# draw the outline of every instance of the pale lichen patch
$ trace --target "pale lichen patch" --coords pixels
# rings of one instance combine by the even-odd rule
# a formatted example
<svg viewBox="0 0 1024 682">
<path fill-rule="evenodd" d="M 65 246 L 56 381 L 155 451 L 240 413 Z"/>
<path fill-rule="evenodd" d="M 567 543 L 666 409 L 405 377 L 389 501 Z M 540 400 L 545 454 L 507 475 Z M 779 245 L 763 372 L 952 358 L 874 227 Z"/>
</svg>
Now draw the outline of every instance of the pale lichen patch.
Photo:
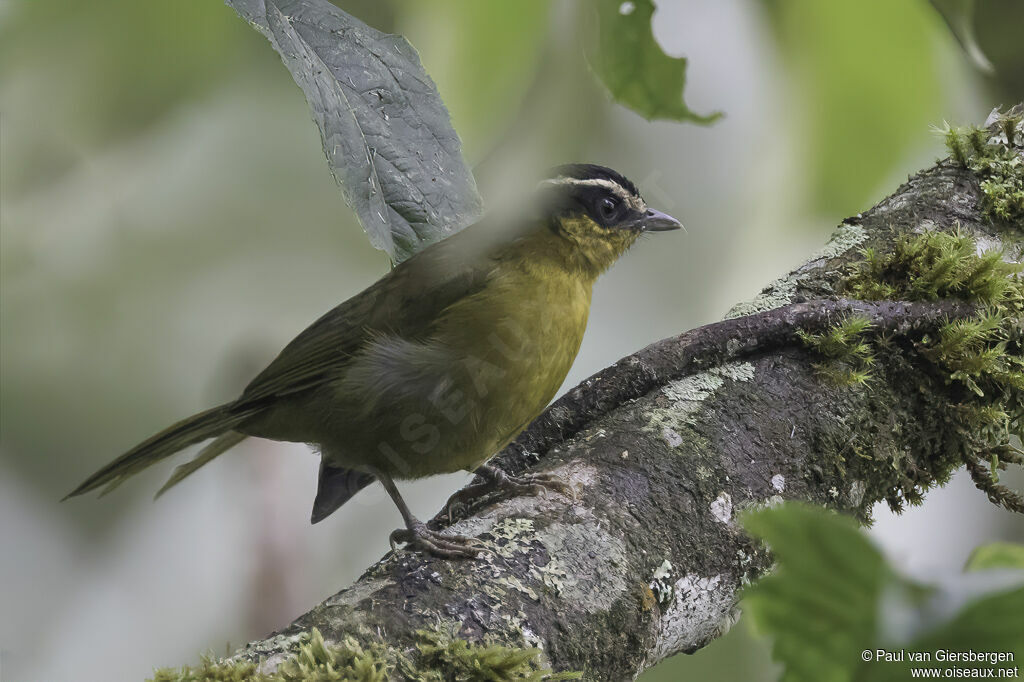
<svg viewBox="0 0 1024 682">
<path fill-rule="evenodd" d="M 774 309 L 791 303 L 797 288 L 798 278 L 795 273 L 775 280 L 750 301 L 742 302 L 734 306 L 726 313 L 725 318 L 729 319 L 741 317 Z"/>
<path fill-rule="evenodd" d="M 820 249 L 803 265 L 795 271 L 772 282 L 750 301 L 742 302 L 732 307 L 726 314 L 726 319 L 736 318 L 772 310 L 791 303 L 798 287 L 808 272 L 819 268 L 828 260 L 842 256 L 866 241 L 869 233 L 861 225 L 844 223 L 835 230 L 827 243 Z"/>
<path fill-rule="evenodd" d="M 530 587 L 524 584 L 519 578 L 514 575 L 505 575 L 497 578 L 496 581 L 508 588 L 516 590 L 524 594 L 535 601 L 539 600 L 538 594 Z"/>
<path fill-rule="evenodd" d="M 719 634 L 731 613 L 733 606 L 733 589 L 728 589 L 721 575 L 705 577 L 690 573 L 677 580 L 673 587 L 673 600 L 661 616 L 659 636 L 654 648 L 652 663 L 684 651 L 694 651 Z"/>
<path fill-rule="evenodd" d="M 535 537 L 544 547 L 550 557 L 559 559 L 556 565 L 536 566 L 532 569 L 546 582 L 556 580 L 560 587 L 561 598 L 567 603 L 573 604 L 587 613 L 597 613 L 609 610 L 626 590 L 625 579 L 617 567 L 626 562 L 626 546 L 623 539 L 615 536 L 595 520 L 589 520 L 575 524 L 555 523 L 538 530 Z"/>
<path fill-rule="evenodd" d="M 264 640 L 251 642 L 243 649 L 235 655 L 236 660 L 241 654 L 259 660 L 264 669 L 273 670 L 282 662 L 292 655 L 308 637 L 309 632 L 300 632 L 292 635 L 275 635 Z"/>
<path fill-rule="evenodd" d="M 1002 242 L 994 236 L 986 234 L 980 231 L 974 231 L 975 251 L 976 255 L 981 256 L 990 251 L 1002 250 Z"/>
<path fill-rule="evenodd" d="M 731 521 L 733 508 L 731 497 L 728 493 L 723 491 L 710 504 L 710 512 L 715 519 L 722 523 L 728 523 Z"/>
<path fill-rule="evenodd" d="M 667 384 L 662 390 L 663 395 L 674 403 L 685 402 L 701 402 L 711 396 L 716 391 L 724 385 L 724 380 L 716 368 L 708 371 L 698 373 L 675 380 Z"/>
<path fill-rule="evenodd" d="M 704 401 L 711 397 L 724 386 L 727 379 L 736 382 L 753 380 L 755 371 L 754 366 L 748 362 L 732 362 L 669 382 L 661 390 L 661 395 L 669 401 L 669 405 L 648 412 L 649 427 L 659 433 L 664 441 L 672 448 L 682 444 L 682 439 L 677 430 L 679 426 L 693 423 L 692 415 L 698 411 Z"/>
<path fill-rule="evenodd" d="M 566 580 L 568 579 L 568 573 L 565 569 L 561 560 L 556 557 L 552 557 L 546 565 L 541 569 L 534 568 L 533 573 L 539 576 L 544 585 L 558 595 L 562 595 Z"/>
<path fill-rule="evenodd" d="M 530 537 L 532 533 L 532 526 L 528 528 L 523 524 L 543 514 L 560 508 L 562 504 L 558 499 L 564 499 L 556 492 L 548 495 L 522 496 L 500 501 L 482 513 L 458 521 L 450 527 L 450 533 L 478 537 L 486 532 L 492 534 L 498 523 L 502 524 L 498 530 L 506 539 L 509 532 L 521 533 L 522 537 Z M 573 489 L 584 489 L 594 484 L 598 476 L 597 468 L 581 459 L 575 459 L 549 470 L 549 473 L 566 483 Z M 503 522 L 513 518 L 511 525 Z"/>
<path fill-rule="evenodd" d="M 534 521 L 529 518 L 510 516 L 492 524 L 487 532 L 494 540 L 485 542 L 489 550 L 476 565 L 490 572 L 482 583 L 483 592 L 498 602 L 504 601 L 510 591 L 516 591 L 537 602 L 540 598 L 536 590 L 514 574 L 501 570 L 502 563 L 530 547 L 535 530 Z M 518 626 L 518 622 L 513 624 L 508 618 L 508 613 L 503 616 L 508 623 Z"/>
<path fill-rule="evenodd" d="M 749 362 L 734 362 L 728 363 L 712 370 L 721 376 L 739 382 L 744 382 L 754 380 L 755 370 L 754 365 Z"/>
<path fill-rule="evenodd" d="M 674 594 L 674 586 L 671 579 L 672 575 L 672 565 L 670 561 L 666 559 L 662 563 L 655 571 L 649 584 L 651 591 L 659 605 L 663 607 L 668 606 L 672 601 Z"/>
<path fill-rule="evenodd" d="M 749 585 L 761 575 L 754 567 L 754 556 L 746 552 L 744 548 L 740 547 L 737 551 L 736 555 L 737 565 L 740 570 L 740 584 L 745 587 Z"/>
<path fill-rule="evenodd" d="M 525 496 L 499 502 L 482 514 L 458 522 L 451 527 L 451 532 L 478 537 L 488 534 L 491 538 L 481 538 L 489 551 L 482 554 L 474 569 L 488 572 L 486 593 L 496 599 L 503 599 L 512 589 L 534 600 L 540 599 L 541 585 L 590 613 L 609 609 L 625 589 L 624 579 L 615 568 L 626 560 L 625 541 L 612 535 L 586 507 L 575 505 L 567 516 L 572 522 L 558 522 L 537 528 L 535 520 L 563 505 L 551 495 L 552 500 L 544 496 Z M 597 477 L 596 468 L 579 460 L 573 460 L 549 471 L 573 487 L 591 485 Z M 545 565 L 532 565 L 525 577 L 503 575 L 508 565 L 503 562 L 535 547 L 539 541 L 549 558 Z M 601 559 L 595 564 L 592 557 L 596 554 Z"/>
<path fill-rule="evenodd" d="M 1002 261 L 1010 263 L 1019 263 L 1024 261 L 1024 245 L 1020 241 L 1010 240 L 1002 240 L 998 236 L 972 226 L 962 225 L 959 229 L 961 234 L 965 234 L 975 241 L 975 255 L 982 256 L 988 252 L 997 251 L 1002 252 Z"/>
<path fill-rule="evenodd" d="M 544 650 L 544 640 L 527 626 L 522 625 L 518 628 L 523 636 L 523 640 L 529 645 L 539 649 Z"/>
<path fill-rule="evenodd" d="M 853 506 L 858 507 L 860 506 L 866 492 L 866 486 L 863 481 L 857 480 L 851 486 L 848 497 Z"/>
<path fill-rule="evenodd" d="M 355 606 L 359 603 L 371 597 L 376 593 L 385 588 L 394 584 L 393 580 L 387 579 L 365 579 L 357 582 L 350 587 L 332 596 L 324 602 L 324 606 Z"/>
<path fill-rule="evenodd" d="M 784 491 L 785 487 L 785 477 L 780 474 L 774 474 L 771 479 L 771 485 L 773 489 L 780 493 Z"/>
<path fill-rule="evenodd" d="M 524 533 L 532 532 L 534 529 L 534 520 L 526 518 L 518 518 L 508 517 L 497 523 L 491 528 L 490 533 L 497 538 L 503 538 L 511 540 Z"/>
<path fill-rule="evenodd" d="M 924 219 L 914 227 L 910 231 L 916 234 L 921 234 L 933 231 L 937 229 L 935 222 L 929 219 Z"/>
<path fill-rule="evenodd" d="M 804 271 L 817 261 L 828 260 L 842 256 L 868 239 L 868 233 L 861 225 L 844 223 L 835 230 L 827 243 L 810 257 L 807 264 L 800 268 L 800 271 Z"/>
<path fill-rule="evenodd" d="M 455 534 L 477 537 L 485 533 L 489 533 L 496 523 L 500 507 L 506 507 L 517 500 L 508 500 L 500 503 L 487 513 L 477 515 L 460 520 L 450 527 L 451 532 Z"/>
</svg>

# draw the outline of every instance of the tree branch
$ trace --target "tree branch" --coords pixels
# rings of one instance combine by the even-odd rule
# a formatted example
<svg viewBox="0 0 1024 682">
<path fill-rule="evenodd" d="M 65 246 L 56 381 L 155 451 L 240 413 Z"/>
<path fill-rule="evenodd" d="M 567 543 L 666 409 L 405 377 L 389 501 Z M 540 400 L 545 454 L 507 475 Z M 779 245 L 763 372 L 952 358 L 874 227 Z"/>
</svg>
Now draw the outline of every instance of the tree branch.
<svg viewBox="0 0 1024 682">
<path fill-rule="evenodd" d="M 734 623 L 738 590 L 770 569 L 770 555 L 743 533 L 736 520 L 737 511 L 783 498 L 822 504 L 864 520 L 879 499 L 897 506 L 944 480 L 965 461 L 975 470 L 978 444 L 960 425 L 954 413 L 963 406 L 962 387 L 921 352 L 926 336 L 934 337 L 950 321 L 978 316 L 979 305 L 966 299 L 919 302 L 846 300 L 840 296 L 865 247 L 890 255 L 905 235 L 933 231 L 967 234 L 984 247 L 1002 248 L 1007 261 L 1022 262 L 1024 234 L 1019 223 L 984 219 L 985 195 L 973 171 L 947 159 L 914 176 L 870 211 L 843 222 L 821 252 L 732 312 L 733 317 L 653 344 L 600 372 L 564 395 L 495 460 L 510 472 L 531 468 L 559 475 L 573 486 L 575 498 L 558 495 L 490 501 L 481 507 L 460 512 L 450 530 L 479 538 L 492 551 L 476 561 L 445 561 L 406 551 L 390 552 L 351 587 L 331 597 L 273 637 L 249 645 L 236 656 L 272 668 L 294 650 L 297 635 L 316 627 L 329 644 L 351 637 L 366 646 L 383 639 L 396 650 L 412 650 L 419 630 L 440 626 L 467 640 L 541 647 L 546 666 L 584 672 L 586 679 L 629 679 L 668 656 L 698 650 Z M 825 380 L 819 370 L 822 359 L 796 332 L 824 334 L 852 316 L 866 317 L 880 352 L 868 383 L 840 387 Z M 1012 151 L 1021 155 L 1021 133 Z"/>
</svg>

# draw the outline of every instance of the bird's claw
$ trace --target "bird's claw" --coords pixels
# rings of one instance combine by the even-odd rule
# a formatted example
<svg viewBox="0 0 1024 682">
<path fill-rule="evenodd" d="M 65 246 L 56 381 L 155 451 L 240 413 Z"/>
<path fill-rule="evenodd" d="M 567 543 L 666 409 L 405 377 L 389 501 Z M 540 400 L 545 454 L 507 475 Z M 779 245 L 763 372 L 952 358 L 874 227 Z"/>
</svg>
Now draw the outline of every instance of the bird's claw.
<svg viewBox="0 0 1024 682">
<path fill-rule="evenodd" d="M 458 505 L 467 506 L 479 499 L 491 494 L 496 494 L 502 497 L 537 496 L 547 497 L 548 491 L 554 491 L 571 498 L 576 497 L 572 487 L 556 475 L 544 472 L 528 473 L 512 476 L 494 467 L 489 467 L 479 473 L 488 480 L 484 482 L 468 486 L 454 493 L 444 506 L 451 522 L 454 508 Z"/>
<path fill-rule="evenodd" d="M 397 544 L 402 543 L 443 559 L 467 559 L 476 558 L 484 549 L 475 538 L 454 534 L 449 535 L 429 529 L 424 523 L 418 521 L 408 528 L 401 528 L 392 532 L 389 539 L 392 550 L 396 550 Z"/>
</svg>

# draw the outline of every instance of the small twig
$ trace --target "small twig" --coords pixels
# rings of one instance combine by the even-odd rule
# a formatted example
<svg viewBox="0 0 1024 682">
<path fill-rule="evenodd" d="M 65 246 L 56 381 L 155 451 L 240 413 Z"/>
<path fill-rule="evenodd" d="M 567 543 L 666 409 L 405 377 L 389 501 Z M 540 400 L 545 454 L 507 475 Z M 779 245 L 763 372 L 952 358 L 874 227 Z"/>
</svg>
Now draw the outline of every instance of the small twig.
<svg viewBox="0 0 1024 682">
<path fill-rule="evenodd" d="M 965 455 L 963 459 L 965 466 L 977 488 L 985 492 L 992 503 L 1002 506 L 1008 510 L 1024 514 L 1024 497 L 1019 493 L 1003 485 L 993 481 L 990 470 L 983 466 L 975 455 Z"/>
</svg>

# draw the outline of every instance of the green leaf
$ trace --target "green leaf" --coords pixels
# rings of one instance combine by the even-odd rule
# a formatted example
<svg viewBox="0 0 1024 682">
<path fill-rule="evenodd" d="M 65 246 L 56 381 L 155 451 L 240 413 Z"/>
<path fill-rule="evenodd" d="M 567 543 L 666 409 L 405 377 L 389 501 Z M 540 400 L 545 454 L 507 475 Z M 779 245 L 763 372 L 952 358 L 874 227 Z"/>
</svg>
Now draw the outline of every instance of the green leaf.
<svg viewBox="0 0 1024 682">
<path fill-rule="evenodd" d="M 936 650 L 1010 652 L 1019 660 L 1024 654 L 1024 573 L 1011 572 L 966 574 L 950 577 L 935 585 L 923 585 L 898 575 L 850 519 L 802 504 L 790 503 L 746 514 L 742 522 L 750 533 L 769 542 L 777 562 L 777 570 L 745 591 L 744 607 L 760 630 L 773 637 L 773 656 L 786 666 L 782 679 L 793 682 L 849 682 L 853 680 L 887 681 L 910 679 L 909 667 L 929 667 L 941 670 L 992 667 L 991 662 L 936 661 Z M 875 655 L 878 650 L 903 654 L 904 661 L 880 659 Z M 926 663 L 911 661 L 909 652 L 929 652 L 933 659 Z M 1013 544 L 1014 553 L 1022 548 Z"/>
<path fill-rule="evenodd" d="M 902 662 L 873 661 L 860 664 L 855 679 L 873 682 L 901 682 L 912 678 L 911 668 L 929 668 L 940 672 L 936 676 L 942 678 L 947 670 L 957 671 L 960 677 L 978 677 L 966 673 L 970 669 L 1011 668 L 1018 666 L 1024 652 L 1024 587 L 1017 586 L 1009 589 L 993 589 L 972 599 L 956 612 L 944 618 L 939 614 L 930 614 L 933 626 L 924 634 L 909 642 L 882 644 L 881 648 L 889 651 L 924 652 L 932 658 L 927 662 L 910 661 L 907 654 Z M 1013 656 L 1013 660 L 1000 662 L 960 660 L 956 661 L 938 660 L 939 651 L 959 653 L 971 651 Z M 922 615 L 929 616 L 929 610 L 924 610 Z"/>
<path fill-rule="evenodd" d="M 995 569 L 1019 569 L 1024 570 L 1024 545 L 1007 542 L 994 542 L 976 547 L 968 559 L 965 566 L 965 571 L 975 571 Z"/>
<path fill-rule="evenodd" d="M 654 8 L 652 0 L 599 0 L 597 4 L 598 20 L 598 34 L 596 42 L 588 46 L 588 60 L 593 70 L 609 91 L 614 99 L 649 120 L 664 119 L 709 124 L 721 117 L 720 111 L 705 116 L 693 112 L 683 100 L 686 77 L 687 59 L 667 56 L 654 39 L 651 24 Z"/>
<path fill-rule="evenodd" d="M 1007 590 L 994 590 L 968 603 L 952 619 L 916 640 L 911 647 L 917 650 L 934 650 L 938 648 L 946 648 L 958 650 L 993 651 L 1013 652 L 1018 658 L 1024 654 L 1024 602 L 1024 587 L 1018 586 Z"/>
<path fill-rule="evenodd" d="M 416 51 L 402 36 L 382 34 L 324 0 L 226 0 L 227 4 L 262 32 L 270 41 L 305 94 L 321 134 L 328 164 L 375 248 L 383 249 L 396 263 L 473 222 L 483 210 L 473 177 L 462 158 L 461 144 L 435 86 L 422 67 Z"/>
<path fill-rule="evenodd" d="M 839 682 L 852 679 L 852 672 L 868 642 L 873 642 L 876 628 L 876 609 L 889 573 L 880 553 L 859 531 L 852 520 L 801 504 L 786 504 L 776 508 L 756 511 L 745 516 L 743 524 L 750 533 L 766 541 L 773 551 L 778 565 L 777 571 L 748 589 L 744 597 L 745 610 L 750 613 L 759 629 L 774 637 L 773 657 L 785 665 L 784 681 Z"/>
</svg>

